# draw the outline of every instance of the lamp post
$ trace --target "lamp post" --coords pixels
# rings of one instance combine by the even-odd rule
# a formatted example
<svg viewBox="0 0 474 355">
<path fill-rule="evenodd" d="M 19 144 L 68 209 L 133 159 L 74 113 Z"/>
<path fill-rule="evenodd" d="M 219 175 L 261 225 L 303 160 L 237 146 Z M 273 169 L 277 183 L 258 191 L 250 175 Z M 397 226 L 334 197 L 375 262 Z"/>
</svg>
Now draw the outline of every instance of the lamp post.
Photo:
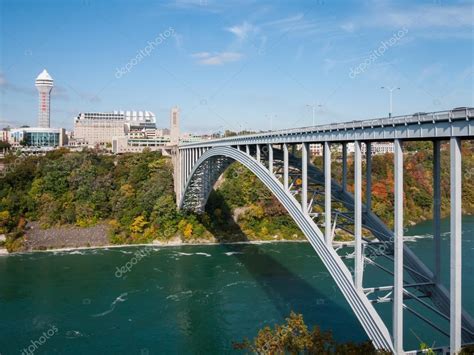
<svg viewBox="0 0 474 355">
<path fill-rule="evenodd" d="M 313 104 L 307 104 L 306 107 L 308 107 L 312 108 L 312 126 L 315 126 L 315 118 L 316 108 L 318 107 L 322 107 L 322 105 L 320 104 L 316 104 L 317 103 Z"/>
<path fill-rule="evenodd" d="M 265 115 L 266 118 L 270 120 L 270 131 L 273 131 L 273 119 L 277 117 L 277 115 L 276 114 L 272 115 L 267 115 L 269 114 Z"/>
<path fill-rule="evenodd" d="M 390 101 L 390 105 L 389 118 L 393 117 L 392 116 L 393 108 L 393 91 L 396 90 L 400 90 L 400 88 L 398 87 L 386 87 L 382 86 L 381 89 L 387 89 L 389 92 Z"/>
</svg>

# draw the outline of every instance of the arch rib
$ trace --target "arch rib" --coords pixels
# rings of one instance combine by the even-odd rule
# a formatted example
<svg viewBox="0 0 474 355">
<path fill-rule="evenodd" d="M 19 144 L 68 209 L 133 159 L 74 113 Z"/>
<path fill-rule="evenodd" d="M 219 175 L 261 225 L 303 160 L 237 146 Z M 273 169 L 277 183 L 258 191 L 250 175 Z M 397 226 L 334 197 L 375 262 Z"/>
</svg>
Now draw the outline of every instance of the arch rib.
<svg viewBox="0 0 474 355">
<path fill-rule="evenodd" d="M 194 186 L 203 184 L 204 170 L 209 168 L 209 160 L 223 158 L 216 168 L 222 172 L 233 161 L 237 161 L 245 166 L 262 181 L 269 190 L 274 194 L 290 215 L 304 234 L 322 261 L 344 296 L 370 339 L 376 348 L 394 351 L 392 340 L 389 331 L 377 312 L 364 293 L 355 287 L 349 270 L 331 246 L 326 243 L 323 234 L 310 217 L 302 212 L 301 207 L 293 195 L 286 190 L 279 180 L 260 163 L 247 154 L 231 147 L 214 147 L 204 153 L 194 165 L 185 186 L 183 196 L 178 206 L 183 209 L 199 208 L 202 210 L 208 198 L 202 193 L 197 196 L 189 191 Z M 196 205 L 195 198 L 202 200 Z M 212 181 L 207 181 L 208 185 Z"/>
</svg>

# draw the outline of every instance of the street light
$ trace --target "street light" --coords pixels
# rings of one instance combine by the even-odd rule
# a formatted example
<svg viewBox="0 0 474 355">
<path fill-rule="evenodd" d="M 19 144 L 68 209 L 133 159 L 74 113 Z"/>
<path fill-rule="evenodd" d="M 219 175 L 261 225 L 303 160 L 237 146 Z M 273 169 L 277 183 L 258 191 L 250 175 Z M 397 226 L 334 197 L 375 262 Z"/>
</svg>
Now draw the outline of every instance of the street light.
<svg viewBox="0 0 474 355">
<path fill-rule="evenodd" d="M 273 118 L 276 118 L 277 116 L 276 114 L 272 115 L 270 115 L 266 114 L 265 117 L 270 120 L 270 131 L 273 131 Z"/>
<path fill-rule="evenodd" d="M 312 108 L 312 126 L 315 126 L 315 119 L 316 107 L 322 107 L 322 105 L 320 104 L 307 104 L 306 107 L 308 107 Z"/>
<path fill-rule="evenodd" d="M 390 105 L 389 118 L 393 117 L 392 116 L 393 106 L 393 91 L 396 90 L 400 90 L 400 88 L 398 87 L 386 87 L 382 86 L 381 89 L 387 89 L 389 91 L 390 101 Z"/>
</svg>

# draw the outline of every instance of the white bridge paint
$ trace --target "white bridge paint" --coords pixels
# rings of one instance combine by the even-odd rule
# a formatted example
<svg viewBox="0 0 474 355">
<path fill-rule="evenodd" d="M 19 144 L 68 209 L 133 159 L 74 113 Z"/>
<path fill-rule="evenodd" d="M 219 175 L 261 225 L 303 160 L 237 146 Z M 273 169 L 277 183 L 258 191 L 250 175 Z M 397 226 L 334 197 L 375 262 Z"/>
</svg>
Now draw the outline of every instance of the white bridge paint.
<svg viewBox="0 0 474 355">
<path fill-rule="evenodd" d="M 468 313 L 462 310 L 461 287 L 461 166 L 460 139 L 474 139 L 474 109 L 466 108 L 447 111 L 354 122 L 340 123 L 311 127 L 268 132 L 183 144 L 173 151 L 175 174 L 175 189 L 178 207 L 202 212 L 213 184 L 232 161 L 238 161 L 255 174 L 279 200 L 303 232 L 325 265 L 375 346 L 379 349 L 388 349 L 398 354 L 403 353 L 403 311 L 408 311 L 440 332 L 449 336 L 451 353 L 456 353 L 460 350 L 462 342 L 466 344 L 474 341 L 474 322 Z M 451 233 L 452 237 L 450 262 L 452 283 L 456 286 L 449 292 L 439 281 L 441 266 L 439 254 L 439 240 L 435 241 L 435 272 L 430 271 L 403 242 L 403 203 L 403 175 L 401 170 L 396 174 L 395 205 L 396 227 L 395 234 L 387 228 L 370 209 L 370 199 L 365 211 L 361 203 L 361 167 L 360 144 L 378 141 L 395 141 L 398 148 L 395 154 L 395 166 L 403 169 L 401 146 L 404 140 L 433 140 L 435 152 L 439 151 L 439 140 L 450 140 L 451 158 L 451 213 Z M 342 187 L 327 175 L 323 177 L 326 197 L 331 195 L 330 185 L 343 191 L 345 202 L 355 205 L 354 217 L 355 233 L 355 281 L 336 250 L 327 242 L 331 234 L 324 235 L 310 216 L 307 196 L 308 178 L 308 144 L 325 144 L 327 153 L 329 144 L 343 144 L 343 168 Z M 394 286 L 381 285 L 374 288 L 363 289 L 363 276 L 364 252 L 360 244 L 362 214 L 368 227 L 384 231 L 376 237 L 383 242 L 393 243 Z M 301 146 L 303 155 L 300 168 L 302 176 L 302 206 L 294 197 L 288 185 L 288 145 Z M 382 302 L 392 301 L 394 320 L 392 336 L 372 304 L 381 300 L 369 300 L 368 295 L 377 289 L 389 292 Z M 355 197 L 346 191 L 347 177 L 347 153 L 345 149 L 349 142 L 354 142 L 359 149 L 356 166 Z M 450 322 L 449 334 L 437 324 L 437 319 L 431 320 L 404 303 L 404 296 L 412 299 Z M 436 173 L 439 164 L 437 152 L 434 163 L 434 218 L 439 218 L 439 177 Z M 274 174 L 274 146 L 281 146 L 283 159 L 283 183 Z M 408 290 L 412 286 L 430 298 L 434 306 L 429 305 Z M 410 274 L 413 284 L 404 284 L 403 272 Z M 263 153 L 267 153 L 268 167 L 262 164 Z M 366 186 L 371 186 L 371 173 L 366 175 Z M 325 210 L 331 209 L 330 200 L 325 198 Z M 330 156 L 326 153 L 325 166 L 330 166 Z M 326 232 L 331 222 L 330 216 L 326 216 Z M 439 221 L 435 221 L 435 234 L 439 234 Z"/>
<path fill-rule="evenodd" d="M 331 246 L 327 245 L 321 231 L 307 214 L 303 213 L 300 205 L 293 195 L 284 189 L 284 187 L 281 183 L 274 175 L 269 173 L 268 169 L 249 155 L 239 150 L 229 147 L 216 147 L 205 152 L 194 165 L 194 167 L 189 176 L 193 176 L 199 166 L 211 157 L 216 156 L 225 156 L 239 162 L 245 166 L 261 180 L 269 190 L 273 193 L 295 221 L 315 250 L 318 255 L 321 259 L 342 292 L 370 338 L 378 348 L 393 350 L 390 334 L 388 330 L 378 314 L 362 292 L 357 290 L 352 281 L 352 277 L 350 272 Z"/>
</svg>

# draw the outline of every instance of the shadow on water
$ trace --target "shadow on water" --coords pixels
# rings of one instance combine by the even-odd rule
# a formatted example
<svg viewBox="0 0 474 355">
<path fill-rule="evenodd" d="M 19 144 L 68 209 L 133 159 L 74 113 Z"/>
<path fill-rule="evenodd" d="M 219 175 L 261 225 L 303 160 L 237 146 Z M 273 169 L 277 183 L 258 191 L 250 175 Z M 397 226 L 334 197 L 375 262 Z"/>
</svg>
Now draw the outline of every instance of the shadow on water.
<svg viewBox="0 0 474 355">
<path fill-rule="evenodd" d="M 302 300 L 310 300 L 316 304 L 323 304 L 335 311 L 334 315 L 346 319 L 355 319 L 354 315 L 348 312 L 349 308 L 342 308 L 325 294 L 317 289 L 306 280 L 292 271 L 269 254 L 260 244 L 229 244 L 229 234 L 232 242 L 246 242 L 250 241 L 231 216 L 231 209 L 220 194 L 212 192 L 205 210 L 211 214 L 216 207 L 221 208 L 223 216 L 227 217 L 223 225 L 212 227 L 208 229 L 215 235 L 217 240 L 222 243 L 222 246 L 230 252 L 238 252 L 233 254 L 237 261 L 243 264 L 249 273 L 263 289 L 274 306 L 278 311 L 282 319 L 287 317 L 292 310 L 310 318 L 311 315 L 304 314 L 304 306 Z M 315 314 L 312 318 L 322 319 Z M 317 324 L 325 328 L 325 324 Z M 226 238 L 221 237 L 225 232 Z M 315 269 L 315 274 L 320 271 Z M 329 282 L 334 283 L 331 278 Z"/>
</svg>

